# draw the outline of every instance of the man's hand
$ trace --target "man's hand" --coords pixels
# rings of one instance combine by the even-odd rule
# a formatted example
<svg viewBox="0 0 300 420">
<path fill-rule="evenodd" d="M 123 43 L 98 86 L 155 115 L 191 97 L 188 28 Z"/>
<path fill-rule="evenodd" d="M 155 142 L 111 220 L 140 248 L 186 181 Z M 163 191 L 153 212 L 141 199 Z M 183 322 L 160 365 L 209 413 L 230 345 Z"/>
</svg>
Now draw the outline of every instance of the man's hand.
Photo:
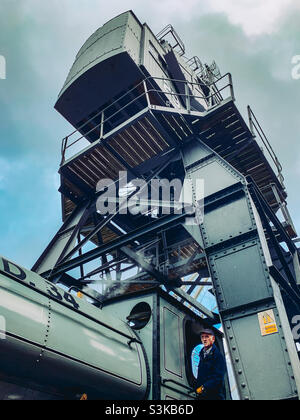
<svg viewBox="0 0 300 420">
<path fill-rule="evenodd" d="M 196 391 L 196 392 L 198 395 L 202 395 L 204 392 L 204 386 L 199 387 Z"/>
</svg>

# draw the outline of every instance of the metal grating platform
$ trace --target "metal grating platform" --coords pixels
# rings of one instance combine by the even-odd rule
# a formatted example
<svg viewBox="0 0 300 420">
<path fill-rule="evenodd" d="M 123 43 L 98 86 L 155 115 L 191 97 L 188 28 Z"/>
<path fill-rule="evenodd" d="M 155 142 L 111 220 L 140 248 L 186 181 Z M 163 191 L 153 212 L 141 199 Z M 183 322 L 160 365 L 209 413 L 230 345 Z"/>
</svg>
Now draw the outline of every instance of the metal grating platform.
<svg viewBox="0 0 300 420">
<path fill-rule="evenodd" d="M 172 107 L 159 104 L 156 96 L 154 105 L 152 100 L 157 92 L 151 88 L 148 93 L 144 83 L 145 90 L 144 94 L 147 98 L 147 107 L 128 117 L 126 121 L 114 126 L 110 115 L 105 123 L 104 112 L 102 118 L 98 115 L 99 124 L 95 126 L 86 138 L 91 142 L 91 135 L 98 133 L 98 140 L 94 141 L 67 160 L 65 155 L 68 148 L 84 138 L 83 135 L 72 143 L 67 145 L 69 138 L 63 148 L 63 159 L 60 171 L 62 179 L 61 187 L 64 219 L 72 212 L 75 204 L 86 197 L 95 193 L 97 183 L 102 179 L 107 178 L 117 180 L 120 171 L 127 171 L 135 177 L 145 173 L 145 168 L 155 164 L 155 160 L 172 149 L 176 148 L 180 149 L 185 141 L 197 136 L 242 174 L 253 179 L 268 203 L 276 213 L 281 206 L 274 191 L 274 185 L 283 202 L 287 196 L 285 189 L 275 173 L 261 147 L 235 105 L 233 92 L 229 97 L 214 105 L 204 113 L 190 109 Z M 130 108 L 134 101 L 130 90 Z M 140 94 L 137 99 L 142 103 Z M 119 111 L 124 113 L 124 107 Z"/>
<path fill-rule="evenodd" d="M 272 207 L 277 205 L 274 195 L 271 190 L 270 185 L 274 183 L 285 198 L 287 197 L 284 187 L 279 180 L 261 148 L 254 138 L 249 128 L 234 103 L 231 102 L 213 116 L 208 115 L 205 121 L 197 120 L 192 122 L 194 132 L 198 134 L 204 142 L 241 173 L 245 176 L 251 176 L 263 194 L 265 198 Z"/>
</svg>

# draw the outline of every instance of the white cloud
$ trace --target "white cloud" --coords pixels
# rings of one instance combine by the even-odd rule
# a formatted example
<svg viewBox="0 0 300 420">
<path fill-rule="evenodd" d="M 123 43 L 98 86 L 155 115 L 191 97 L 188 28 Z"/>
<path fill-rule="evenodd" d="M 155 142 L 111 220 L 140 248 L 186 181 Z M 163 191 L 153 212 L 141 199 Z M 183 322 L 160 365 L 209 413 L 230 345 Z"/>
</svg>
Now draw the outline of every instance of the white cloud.
<svg viewBox="0 0 300 420">
<path fill-rule="evenodd" d="M 233 24 L 238 24 L 242 26 L 247 35 L 251 35 L 270 34 L 276 30 L 281 17 L 285 15 L 288 10 L 295 9 L 300 9 L 299 0 L 222 0 L 210 0 L 210 4 L 212 11 L 225 13 Z"/>
<path fill-rule="evenodd" d="M 62 26 L 67 36 L 78 38 L 82 36 L 85 40 L 86 36 L 117 15 L 131 9 L 143 23 L 147 22 L 151 27 L 155 31 L 162 29 L 165 25 L 177 21 L 187 21 L 198 15 L 202 15 L 210 10 L 209 0 L 119 0 L 87 0 L 53 0 L 50 2 L 43 2 L 40 0 L 27 0 L 19 5 L 26 17 L 33 19 L 37 23 L 48 25 L 49 19 L 53 24 L 53 28 L 58 29 Z M 58 23 L 64 24 L 58 27 Z"/>
<path fill-rule="evenodd" d="M 224 13 L 233 24 L 241 25 L 247 35 L 271 34 L 276 31 L 281 19 L 289 12 L 296 9 L 300 10 L 300 0 L 155 0 L 151 1 L 131 0 L 112 0 L 108 3 L 104 0 L 86 0 L 83 4 L 82 0 L 53 0 L 49 3 L 38 0 L 27 0 L 20 5 L 24 14 L 39 23 L 47 25 L 49 21 L 53 22 L 53 29 L 59 32 L 64 27 L 64 36 L 74 38 L 80 43 L 95 30 L 110 19 L 131 8 L 142 22 L 146 21 L 156 33 L 167 24 L 172 22 L 175 26 L 179 22 L 186 22 L 198 16 L 202 16 L 208 13 Z M 47 42 L 44 36 L 43 41 Z"/>
</svg>

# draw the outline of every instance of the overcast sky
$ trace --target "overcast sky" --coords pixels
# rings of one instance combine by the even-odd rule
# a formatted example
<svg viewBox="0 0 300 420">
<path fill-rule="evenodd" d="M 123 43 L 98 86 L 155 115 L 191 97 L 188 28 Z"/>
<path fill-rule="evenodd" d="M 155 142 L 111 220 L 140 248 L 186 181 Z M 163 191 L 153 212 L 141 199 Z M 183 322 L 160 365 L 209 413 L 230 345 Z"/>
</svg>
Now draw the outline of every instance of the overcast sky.
<svg viewBox="0 0 300 420">
<path fill-rule="evenodd" d="M 300 231 L 300 203 L 299 188 L 300 166 L 300 128 L 299 115 L 300 81 L 292 78 L 292 58 L 300 53 L 300 5 L 298 0 L 154 0 L 150 1 L 136 0 L 53 0 L 46 2 L 42 0 L 0 0 L 0 56 L 5 57 L 7 65 L 7 79 L 0 82 L 0 254 L 30 268 L 61 224 L 61 212 L 57 171 L 60 158 L 61 139 L 72 129 L 53 108 L 54 104 L 76 54 L 84 42 L 96 29 L 119 13 L 132 9 L 142 22 L 146 21 L 155 33 L 171 22 L 186 45 L 188 56 L 198 55 L 203 62 L 216 60 L 223 73 L 230 71 L 234 78 L 237 103 L 244 115 L 248 104 L 252 105 L 283 165 L 289 197 L 289 206 L 296 225 Z"/>
</svg>

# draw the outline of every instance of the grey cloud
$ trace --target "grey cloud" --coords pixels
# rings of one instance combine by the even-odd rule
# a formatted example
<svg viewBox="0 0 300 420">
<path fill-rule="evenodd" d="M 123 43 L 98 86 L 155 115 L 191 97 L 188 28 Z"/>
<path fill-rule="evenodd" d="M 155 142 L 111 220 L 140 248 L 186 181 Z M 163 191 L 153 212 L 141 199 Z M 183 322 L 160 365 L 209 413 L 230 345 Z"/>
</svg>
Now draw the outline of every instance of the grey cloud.
<svg viewBox="0 0 300 420">
<path fill-rule="evenodd" d="M 300 227 L 300 215 L 298 210 L 300 205 L 300 199 L 298 195 L 299 185 L 300 144 L 299 140 L 300 126 L 299 111 L 300 89 L 300 81 L 293 80 L 291 76 L 292 67 L 291 62 L 292 56 L 300 53 L 300 34 L 299 30 L 300 12 L 294 12 L 286 15 L 274 35 L 264 35 L 257 37 L 247 37 L 241 27 L 230 24 L 225 14 L 218 14 L 206 15 L 191 21 L 188 26 L 182 24 L 178 25 L 181 34 L 190 50 L 201 59 L 210 62 L 213 58 L 217 61 L 223 73 L 231 72 L 233 76 L 238 105 L 246 118 L 246 105 L 250 104 L 257 115 L 263 127 L 283 166 L 287 190 L 289 194 L 289 205 L 299 230 Z"/>
<path fill-rule="evenodd" d="M 0 157 L 12 164 L 15 159 L 21 159 L 29 166 L 24 173 L 25 180 L 20 173 L 9 194 L 0 191 L 2 203 L 0 211 L 5 224 L 1 223 L 3 235 L 1 248 L 10 241 L 11 259 L 15 251 L 17 261 L 25 246 L 11 235 L 12 230 L 18 231 L 20 236 L 32 241 L 35 257 L 45 245 L 60 222 L 59 198 L 56 187 L 42 177 L 41 173 L 55 173 L 58 169 L 60 146 L 60 139 L 70 131 L 71 127 L 53 110 L 53 106 L 75 56 L 82 44 L 93 31 L 117 14 L 132 7 L 140 19 L 147 22 L 154 32 L 159 31 L 167 23 L 173 24 L 187 46 L 189 56 L 197 55 L 204 61 L 216 60 L 223 72 L 231 71 L 233 75 L 238 103 L 244 114 L 248 103 L 252 105 L 283 164 L 291 211 L 299 230 L 300 222 L 298 188 L 300 157 L 300 146 L 298 141 L 299 125 L 299 102 L 300 82 L 291 79 L 291 59 L 293 55 L 300 54 L 299 13 L 286 13 L 274 34 L 251 38 L 247 37 L 241 27 L 232 25 L 224 14 L 207 14 L 203 6 L 208 2 L 200 2 L 194 11 L 192 19 L 168 9 L 169 2 L 164 1 L 164 8 L 149 2 L 112 0 L 109 5 L 101 0 L 71 0 L 44 2 L 40 0 L 2 0 L 0 4 L 0 51 L 7 59 L 7 81 L 0 81 Z M 27 211 L 22 221 L 22 205 L 32 207 L 32 212 Z M 27 184 L 28 190 L 21 200 L 17 188 L 25 189 Z M 42 232 L 35 222 L 43 213 Z M 13 207 L 15 219 L 8 228 L 9 216 Z M 51 206 L 45 207 L 39 198 L 45 203 L 51 202 Z M 30 238 L 30 230 L 39 232 Z M 8 199 L 18 204 L 8 206 Z M 26 254 L 26 258 L 32 263 L 33 259 Z M 39 180 L 33 188 L 34 179 Z"/>
</svg>

